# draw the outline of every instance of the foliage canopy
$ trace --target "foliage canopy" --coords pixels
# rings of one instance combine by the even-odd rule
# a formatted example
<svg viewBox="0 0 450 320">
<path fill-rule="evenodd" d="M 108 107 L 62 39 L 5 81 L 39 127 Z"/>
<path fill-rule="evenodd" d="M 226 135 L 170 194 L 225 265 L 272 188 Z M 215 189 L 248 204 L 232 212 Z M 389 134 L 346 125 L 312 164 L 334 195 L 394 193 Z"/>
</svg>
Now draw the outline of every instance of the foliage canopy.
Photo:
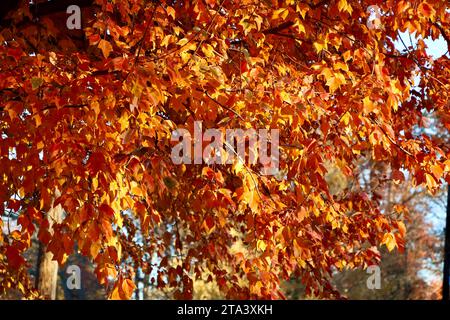
<svg viewBox="0 0 450 320">
<path fill-rule="evenodd" d="M 365 172 L 358 170 L 358 159 L 366 158 L 389 166 L 389 176 L 371 175 L 374 186 L 388 179 L 402 184 L 407 174 L 415 186 L 425 186 L 433 193 L 450 174 L 449 143 L 427 132 L 427 118 L 432 116 L 438 127 L 449 130 L 450 61 L 447 54 L 433 61 L 426 51 L 425 38 L 442 36 L 450 47 L 450 16 L 448 0 L 374 0 L 284 1 L 268 0 L 118 1 L 97 0 L 82 9 L 83 30 L 69 30 L 64 27 L 67 13 L 39 12 L 39 2 L 31 9 L 27 0 L 4 18 L 0 32 L 0 211 L 5 217 L 0 224 L 7 231 L 9 219 L 17 218 L 18 229 L 0 235 L 0 292 L 17 287 L 27 298 L 38 295 L 27 275 L 27 263 L 22 256 L 36 235 L 61 265 L 76 249 L 93 260 L 100 283 L 113 282 L 110 298 L 129 298 L 134 290 L 133 272 L 156 273 L 154 285 L 175 287 L 179 298 L 192 298 L 192 280 L 208 272 L 227 298 L 281 298 L 280 280 L 299 276 L 310 294 L 321 297 L 338 296 L 328 279 L 334 268 L 363 268 L 379 262 L 378 246 L 403 250 L 405 233 L 401 205 L 386 213 L 379 208 L 382 201 L 376 192 L 366 193 L 357 186 Z M 280 171 L 276 176 L 260 176 L 260 167 L 236 163 L 228 166 L 174 165 L 170 159 L 172 130 L 180 127 L 192 131 L 195 120 L 202 120 L 204 128 L 280 128 Z M 325 177 L 330 163 L 341 171 L 351 183 L 343 192 L 331 193 Z M 50 230 L 46 213 L 59 204 L 64 210 L 64 219 Z M 393 43 L 406 31 L 419 38 L 414 48 L 405 43 L 405 50 L 398 50 Z M 378 5 L 382 14 L 379 22 L 368 25 L 370 5 Z"/>
</svg>

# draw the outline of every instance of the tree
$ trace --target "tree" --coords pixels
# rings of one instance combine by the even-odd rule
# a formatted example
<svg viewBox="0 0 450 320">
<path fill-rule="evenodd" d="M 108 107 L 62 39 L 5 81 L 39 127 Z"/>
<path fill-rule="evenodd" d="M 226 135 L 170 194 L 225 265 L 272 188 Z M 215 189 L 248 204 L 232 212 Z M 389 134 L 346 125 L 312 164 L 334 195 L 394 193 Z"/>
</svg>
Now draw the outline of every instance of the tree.
<svg viewBox="0 0 450 320">
<path fill-rule="evenodd" d="M 450 269 L 450 228 L 450 186 L 448 186 L 447 197 L 446 217 L 445 234 L 444 257 L 443 271 L 443 275 L 442 296 L 443 300 L 449 300 L 450 291 L 449 293 L 450 275 L 449 277 Z"/>
<path fill-rule="evenodd" d="M 386 215 L 397 214 L 401 212 L 407 232 L 405 232 L 405 248 L 403 253 L 389 252 L 385 247 L 380 250 L 381 260 L 379 266 L 380 288 L 371 288 L 367 285 L 371 275 L 365 270 L 348 270 L 344 264 L 339 266 L 333 274 L 333 283 L 344 297 L 351 299 L 380 299 L 387 300 L 410 299 L 438 299 L 440 295 L 442 256 L 442 235 L 436 224 L 436 220 L 441 220 L 436 215 L 436 207 L 445 210 L 442 202 L 443 198 L 443 192 L 439 192 L 437 197 L 432 197 L 426 189 L 422 188 L 409 189 L 404 187 L 411 184 L 410 177 L 406 177 L 405 182 L 399 185 L 389 179 L 385 180 L 382 185 L 372 186 L 369 177 L 373 176 L 373 171 L 385 170 L 380 175 L 389 176 L 388 168 L 379 164 L 375 165 L 369 161 L 360 161 L 359 168 L 361 183 L 356 186 L 350 184 L 341 171 L 336 168 L 329 168 L 326 177 L 331 193 L 339 197 L 345 194 L 348 188 L 361 188 L 368 194 L 381 196 L 383 200 L 382 212 Z M 296 279 L 292 279 L 283 285 L 284 290 L 290 299 L 305 298 L 305 288 Z"/>
<path fill-rule="evenodd" d="M 434 215 L 437 205 L 426 190 L 405 188 L 404 186 L 398 186 L 389 181 L 387 186 L 378 189 L 384 196 L 386 200 L 384 212 L 389 215 L 389 210 L 401 210 L 405 216 L 405 225 L 407 232 L 405 236 L 406 245 L 403 254 L 399 255 L 392 252 L 388 253 L 386 249 L 381 250 L 382 259 L 380 265 L 381 285 L 379 289 L 369 289 L 366 282 L 370 275 L 364 271 L 354 271 L 337 273 L 333 279 L 338 288 L 350 299 L 386 299 L 390 300 L 407 299 L 418 300 L 438 299 L 440 295 L 439 285 L 441 277 L 442 253 L 442 238 L 433 222 L 437 220 Z M 440 199 L 444 193 L 439 192 Z"/>
<path fill-rule="evenodd" d="M 445 178 L 448 183 L 450 166 L 448 141 L 417 131 L 426 126 L 426 114 L 433 113 L 443 127 L 450 130 L 449 107 L 449 56 L 431 62 L 420 39 L 417 47 L 399 53 L 393 43 L 405 29 L 422 38 L 443 36 L 449 46 L 450 18 L 447 0 L 409 1 L 370 1 L 384 14 L 375 22 L 366 2 L 353 0 L 265 1 L 244 0 L 145 1 L 139 0 L 82 2 L 83 30 L 65 30 L 66 13 L 57 11 L 59 0 L 37 2 L 21 1 L 17 10 L 5 14 L 0 33 L 0 159 L 0 212 L 17 220 L 20 229 L 10 232 L 6 230 L 0 239 L 0 292 L 16 287 L 26 298 L 37 295 L 27 273 L 28 266 L 24 256 L 34 234 L 61 266 L 76 248 L 95 263 L 99 282 L 107 287 L 109 298 L 129 299 L 134 292 L 136 271 L 149 275 L 157 288 L 173 288 L 175 298 L 192 298 L 194 282 L 208 272 L 226 298 L 281 298 L 280 281 L 292 277 L 301 278 L 308 294 L 323 298 L 340 296 L 330 281 L 333 267 L 362 268 L 380 262 L 377 247 L 385 245 L 389 251 L 404 248 L 403 216 L 382 214 L 382 197 L 352 187 L 342 198 L 331 194 L 325 177 L 329 163 L 339 168 L 351 183 L 359 186 L 358 159 L 366 157 L 389 168 L 390 176 L 374 173 L 370 180 L 375 185 L 387 179 L 402 182 L 407 171 L 414 186 L 422 186 L 435 193 Z M 262 165 L 236 160 L 231 165 L 175 164 L 172 160 L 172 133 L 176 128 L 194 132 L 194 121 L 202 121 L 203 129 L 279 129 L 280 164 L 275 175 L 261 175 Z M 50 228 L 47 212 L 60 204 L 64 216 Z M 412 88 L 412 79 L 419 74 L 421 83 Z M 242 243 L 243 251 L 236 251 L 234 243 Z"/>
<path fill-rule="evenodd" d="M 38 264 L 39 262 L 37 284 L 39 292 L 45 297 L 50 297 L 53 301 L 56 297 L 57 286 L 58 272 L 58 263 L 53 260 L 53 255 L 51 251 L 46 248 L 41 244 L 39 251 Z M 62 215 L 62 209 L 60 205 L 56 206 L 58 207 L 53 207 L 49 210 L 48 215 L 48 226 L 49 232 L 52 232 L 52 227 L 54 223 L 61 223 Z"/>
</svg>

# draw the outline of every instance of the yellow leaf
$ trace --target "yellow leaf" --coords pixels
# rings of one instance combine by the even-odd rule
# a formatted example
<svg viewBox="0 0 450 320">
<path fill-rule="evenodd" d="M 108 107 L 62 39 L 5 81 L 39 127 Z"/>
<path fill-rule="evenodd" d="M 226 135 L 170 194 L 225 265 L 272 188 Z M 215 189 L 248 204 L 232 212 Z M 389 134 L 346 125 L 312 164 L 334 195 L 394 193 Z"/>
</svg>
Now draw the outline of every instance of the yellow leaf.
<svg viewBox="0 0 450 320">
<path fill-rule="evenodd" d="M 256 25 L 252 23 L 250 23 L 248 19 L 245 17 L 238 23 L 243 27 L 244 33 L 245 35 L 249 33 L 253 28 L 256 28 Z"/>
<path fill-rule="evenodd" d="M 305 27 L 304 26 L 299 19 L 296 19 L 296 21 L 294 25 L 292 26 L 296 27 L 299 33 L 306 33 Z"/>
<path fill-rule="evenodd" d="M 280 92 L 280 96 L 282 100 L 282 101 L 286 102 L 290 104 L 292 104 L 291 98 L 290 94 L 284 91 L 282 91 Z"/>
<path fill-rule="evenodd" d="M 435 165 L 430 165 L 431 171 L 436 179 L 439 180 L 442 176 L 444 171 L 442 167 L 439 164 Z"/>
<path fill-rule="evenodd" d="M 313 44 L 315 49 L 317 53 L 320 53 L 323 49 L 327 49 L 325 48 L 327 47 L 325 43 L 321 41 L 322 42 L 314 42 L 314 44 Z"/>
<path fill-rule="evenodd" d="M 256 14 L 254 19 L 257 27 L 258 32 L 259 31 L 261 30 L 261 25 L 263 21 L 263 18 L 261 16 L 257 15 Z"/>
<path fill-rule="evenodd" d="M 333 77 L 328 78 L 326 84 L 329 88 L 330 89 L 330 93 L 334 93 L 336 90 L 340 88 L 340 86 L 346 83 L 345 77 L 340 73 L 335 73 Z"/>
<path fill-rule="evenodd" d="M 277 10 L 276 10 L 273 12 L 272 19 L 276 19 L 281 17 L 284 20 L 288 16 L 289 12 L 290 11 L 286 8 L 282 8 Z"/>
<path fill-rule="evenodd" d="M 366 96 L 363 100 L 364 111 L 365 113 L 369 113 L 372 112 L 375 108 L 375 106 L 371 100 L 370 97 Z"/>
<path fill-rule="evenodd" d="M 132 194 L 136 195 L 137 196 L 143 196 L 143 192 L 142 190 L 137 183 L 138 182 L 132 181 L 131 184 L 131 190 Z"/>
<path fill-rule="evenodd" d="M 345 11 L 351 14 L 353 10 L 351 6 L 351 5 L 348 4 L 346 0 L 339 0 L 338 7 L 339 11 L 343 12 Z"/>
<path fill-rule="evenodd" d="M 206 45 L 202 46 L 202 51 L 205 55 L 207 57 L 213 57 L 214 55 L 214 48 L 209 44 L 204 44 Z"/>
<path fill-rule="evenodd" d="M 334 70 L 340 70 L 338 69 L 349 72 L 348 65 L 340 61 L 339 61 L 337 62 L 333 65 Z"/>
<path fill-rule="evenodd" d="M 113 290 L 110 297 L 111 300 L 122 300 L 120 296 L 119 289 L 116 285 Z"/>
<path fill-rule="evenodd" d="M 298 2 L 296 8 L 296 12 L 299 12 L 303 20 L 304 18 L 305 20 L 306 13 L 309 11 L 310 7 L 304 3 Z"/>
<path fill-rule="evenodd" d="M 426 183 L 429 190 L 432 190 L 436 188 L 437 186 L 436 180 L 435 180 L 433 176 L 427 173 L 425 175 L 426 179 Z"/>
<path fill-rule="evenodd" d="M 353 58 L 352 54 L 350 50 L 347 50 L 347 51 L 343 53 L 343 57 L 345 62 L 346 62 Z"/>
<path fill-rule="evenodd" d="M 264 240 L 258 240 L 257 243 L 257 249 L 261 251 L 265 251 L 265 250 L 267 246 Z"/>
<path fill-rule="evenodd" d="M 395 237 L 392 233 L 386 233 L 383 238 L 382 243 L 383 244 L 385 244 L 390 253 L 397 245 L 397 243 Z"/>
<path fill-rule="evenodd" d="M 189 43 L 188 41 L 181 41 L 185 39 L 181 39 L 177 44 L 180 44 L 180 46 L 182 47 L 179 50 L 179 54 L 184 53 L 190 50 L 196 50 L 197 46 L 197 44 L 192 42 Z M 181 45 L 180 43 L 182 43 Z"/>
<path fill-rule="evenodd" d="M 161 46 L 163 47 L 167 47 L 169 45 L 170 41 L 173 37 L 173 35 L 169 34 L 165 36 L 164 36 L 163 40 L 161 42 Z"/>
<path fill-rule="evenodd" d="M 241 160 L 238 159 L 234 164 L 233 163 L 232 169 L 235 174 L 237 174 L 243 171 L 244 170 L 244 166 Z"/>
<path fill-rule="evenodd" d="M 168 6 L 166 9 L 167 12 L 169 16 L 171 16 L 174 20 L 175 18 L 175 9 L 172 7 Z"/>
<path fill-rule="evenodd" d="M 180 55 L 183 63 L 186 63 L 188 60 L 189 62 L 189 60 L 191 56 L 191 54 L 187 52 L 181 52 Z"/>
<path fill-rule="evenodd" d="M 177 45 L 182 46 L 186 44 L 186 42 L 187 44 L 189 40 L 187 38 L 184 38 L 180 39 L 177 43 Z"/>
<path fill-rule="evenodd" d="M 97 177 L 94 177 L 92 180 L 92 184 L 93 190 L 97 190 L 98 188 L 98 181 Z"/>
<path fill-rule="evenodd" d="M 120 131 L 123 132 L 127 127 L 128 129 L 129 123 L 129 114 L 128 116 L 125 112 L 119 119 L 119 121 L 118 121 L 120 125 Z"/>
<path fill-rule="evenodd" d="M 321 71 L 320 75 L 324 77 L 326 81 L 327 81 L 333 77 L 333 73 L 331 69 L 327 68 L 325 68 Z"/>
<path fill-rule="evenodd" d="M 343 121 L 345 125 L 348 125 L 351 118 L 351 116 L 349 112 L 347 112 L 342 116 L 341 121 Z"/>
</svg>

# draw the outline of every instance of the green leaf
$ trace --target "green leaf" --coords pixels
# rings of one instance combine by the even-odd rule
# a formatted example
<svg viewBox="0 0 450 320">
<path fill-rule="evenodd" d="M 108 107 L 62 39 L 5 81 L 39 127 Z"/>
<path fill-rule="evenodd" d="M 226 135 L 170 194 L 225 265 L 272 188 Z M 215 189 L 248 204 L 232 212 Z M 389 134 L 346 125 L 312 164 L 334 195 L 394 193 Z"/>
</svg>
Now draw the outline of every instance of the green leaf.
<svg viewBox="0 0 450 320">
<path fill-rule="evenodd" d="M 37 90 L 43 83 L 43 79 L 41 78 L 33 77 L 31 80 L 32 89 L 35 90 Z"/>
</svg>

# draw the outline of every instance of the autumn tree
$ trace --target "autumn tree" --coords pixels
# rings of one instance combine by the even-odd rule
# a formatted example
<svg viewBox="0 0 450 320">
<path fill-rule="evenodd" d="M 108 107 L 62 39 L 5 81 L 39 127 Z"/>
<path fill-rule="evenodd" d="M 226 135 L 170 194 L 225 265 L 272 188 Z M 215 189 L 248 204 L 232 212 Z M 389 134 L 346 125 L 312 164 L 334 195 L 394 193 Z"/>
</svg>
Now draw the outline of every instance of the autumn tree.
<svg viewBox="0 0 450 320">
<path fill-rule="evenodd" d="M 363 156 L 390 169 L 388 177 L 375 173 L 370 177 L 374 186 L 387 178 L 402 183 L 406 171 L 413 185 L 435 192 L 444 180 L 449 181 L 450 162 L 448 141 L 416 130 L 425 127 L 427 114 L 432 113 L 445 130 L 450 129 L 449 106 L 450 59 L 446 55 L 432 62 L 426 52 L 424 39 L 443 37 L 450 47 L 450 17 L 448 1 L 352 0 L 263 1 L 245 0 L 142 1 L 82 1 L 82 30 L 66 29 L 67 14 L 58 8 L 68 1 L 23 1 L 3 16 L 0 32 L 0 213 L 16 220 L 20 227 L 10 233 L 2 221 L 0 241 L 0 292 L 16 287 L 27 298 L 39 296 L 27 272 L 29 265 L 24 257 L 34 235 L 61 266 L 76 249 L 94 262 L 99 282 L 106 286 L 110 298 L 128 299 L 133 295 L 136 271 L 152 276 L 155 287 L 174 289 L 174 298 L 192 298 L 194 280 L 208 273 L 226 298 L 282 298 L 280 280 L 299 277 L 310 295 L 325 298 L 339 296 L 329 279 L 335 267 L 363 268 L 379 262 L 379 247 L 404 250 L 403 216 L 382 214 L 382 198 L 355 188 L 338 198 L 332 194 L 325 177 L 331 164 L 356 184 L 358 162 Z M 173 129 L 194 130 L 194 121 L 202 121 L 203 129 L 280 129 L 280 161 L 278 173 L 264 177 L 261 165 L 238 160 L 229 165 L 175 164 L 171 158 Z M 393 44 L 406 29 L 419 38 L 418 46 L 401 53 Z M 63 208 L 62 220 L 49 222 L 49 211 L 59 205 Z M 375 4 L 382 15 L 375 21 L 368 9 Z M 418 86 L 411 86 L 414 78 L 421 78 Z M 235 243 L 241 243 L 242 251 L 236 250 Z"/>
</svg>

